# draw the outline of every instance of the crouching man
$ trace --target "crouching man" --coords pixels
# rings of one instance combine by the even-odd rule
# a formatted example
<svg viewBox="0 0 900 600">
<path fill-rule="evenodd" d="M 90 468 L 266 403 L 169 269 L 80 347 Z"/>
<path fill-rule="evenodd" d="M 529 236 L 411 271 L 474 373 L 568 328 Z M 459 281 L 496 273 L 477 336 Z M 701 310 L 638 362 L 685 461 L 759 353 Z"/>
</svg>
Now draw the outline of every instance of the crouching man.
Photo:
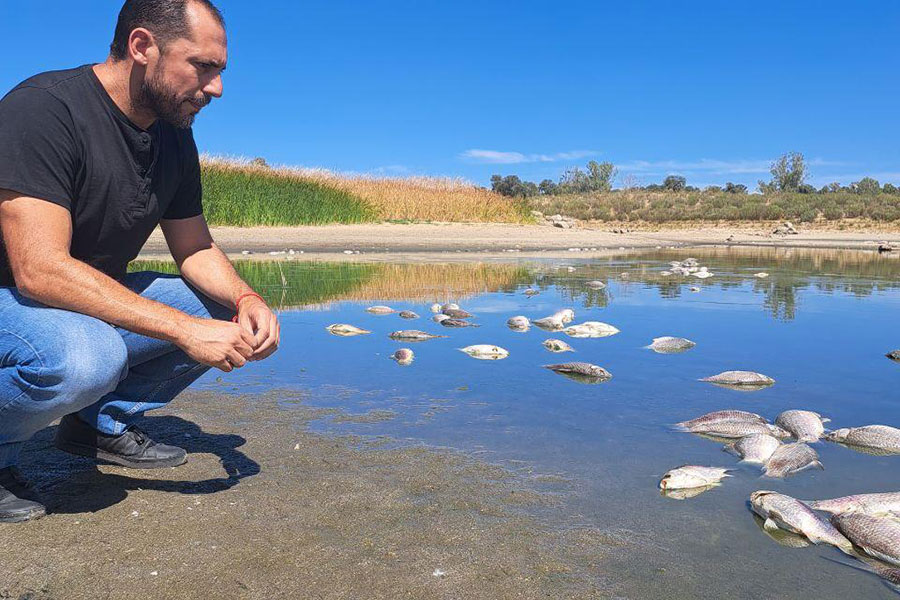
<svg viewBox="0 0 900 600">
<path fill-rule="evenodd" d="M 104 63 L 36 75 L 14 88 L 0 102 L 0 226 L 4 246 L 0 258 L 0 522 L 23 522 L 46 514 L 45 505 L 16 465 L 24 441 L 59 417 L 56 445 L 60 450 L 134 468 L 174 467 L 187 461 L 184 449 L 155 442 L 134 424 L 144 412 L 165 405 L 212 366 L 227 372 L 270 355 L 279 344 L 279 323 L 267 305 L 240 277 L 213 241 L 202 213 L 199 159 L 191 129 L 195 115 L 214 98 L 220 97 L 227 53 L 223 16 L 209 0 L 127 0 L 120 13 L 109 56 Z M 156 225 L 160 225 L 182 277 L 149 272 L 125 273 Z"/>
</svg>

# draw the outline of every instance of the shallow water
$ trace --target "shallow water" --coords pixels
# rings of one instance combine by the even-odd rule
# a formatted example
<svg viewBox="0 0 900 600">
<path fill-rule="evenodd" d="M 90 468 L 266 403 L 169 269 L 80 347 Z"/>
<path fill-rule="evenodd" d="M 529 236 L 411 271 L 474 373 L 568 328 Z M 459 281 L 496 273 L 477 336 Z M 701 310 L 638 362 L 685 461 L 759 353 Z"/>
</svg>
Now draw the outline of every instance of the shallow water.
<svg viewBox="0 0 900 600">
<path fill-rule="evenodd" d="M 900 346 L 900 259 L 867 252 L 747 249 L 678 249 L 594 260 L 499 262 L 495 264 L 403 264 L 245 263 L 242 273 L 275 304 L 282 306 L 282 347 L 272 358 L 226 375 L 210 371 L 196 386 L 245 392 L 273 387 L 300 388 L 313 406 L 338 406 L 355 413 L 387 409 L 395 418 L 363 423 L 319 423 L 320 430 L 381 435 L 459 449 L 535 476 L 556 474 L 570 481 L 554 488 L 565 493 L 565 503 L 550 517 L 561 525 L 591 525 L 623 535 L 633 543 L 620 550 L 598 549 L 598 570 L 619 584 L 621 596 L 629 598 L 886 598 L 897 597 L 875 577 L 833 561 L 850 562 L 832 547 L 790 548 L 778 545 L 760 530 L 746 504 L 752 490 L 772 489 L 803 499 L 900 489 L 900 456 L 875 457 L 825 442 L 814 445 L 827 469 L 806 471 L 786 480 L 761 479 L 757 467 L 740 465 L 716 442 L 671 430 L 672 423 L 718 409 L 733 408 L 755 411 L 773 420 L 782 409 L 811 409 L 831 418 L 833 428 L 879 423 L 900 427 L 900 366 L 883 355 Z M 622 333 L 603 339 L 575 339 L 534 328 L 522 334 L 506 328 L 506 318 L 521 314 L 535 319 L 567 306 L 576 310 L 576 323 L 593 319 L 616 325 Z M 656 485 L 663 472 L 686 463 L 738 468 L 720 487 L 683 502 L 661 497 Z M 754 392 L 733 391 L 698 382 L 698 378 L 733 369 L 756 370 L 777 379 L 774 386 Z M 613 373 L 611 382 L 583 386 L 540 366 L 570 360 L 592 361 Z M 431 321 L 430 303 L 452 300 L 476 315 L 480 328 L 447 329 Z M 695 256 L 716 275 L 708 279 L 660 276 L 670 261 Z M 698 343 L 687 353 L 664 355 L 645 349 L 654 336 L 684 336 Z M 455 349 L 480 342 L 508 348 L 511 357 L 498 361 L 476 361 Z M 450 337 L 415 343 L 392 341 L 387 334 L 397 329 L 420 329 Z M 341 321 L 374 331 L 372 335 L 343 338 L 327 334 L 325 326 Z M 363 309 L 375 303 L 418 312 L 419 320 L 367 314 Z M 540 344 L 550 336 L 568 341 L 578 352 L 554 355 Z M 412 347 L 417 359 L 405 368 L 387 358 L 398 347 Z M 588 291 L 583 282 L 596 279 L 607 282 L 606 290 Z M 529 285 L 542 291 L 531 299 L 522 293 Z M 760 270 L 771 274 L 764 280 L 751 276 Z"/>
</svg>

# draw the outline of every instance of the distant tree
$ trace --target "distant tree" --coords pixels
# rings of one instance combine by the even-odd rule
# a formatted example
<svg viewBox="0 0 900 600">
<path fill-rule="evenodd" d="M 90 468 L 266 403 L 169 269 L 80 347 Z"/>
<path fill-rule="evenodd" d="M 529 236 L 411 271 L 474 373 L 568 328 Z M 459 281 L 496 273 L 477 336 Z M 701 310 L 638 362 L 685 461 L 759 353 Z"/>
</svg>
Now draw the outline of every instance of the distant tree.
<svg viewBox="0 0 900 600">
<path fill-rule="evenodd" d="M 610 191 L 613 178 L 616 172 L 614 165 L 608 162 L 600 163 L 591 160 L 587 165 L 587 170 L 583 171 L 577 167 L 566 170 L 560 178 L 558 188 L 560 193 L 575 193 L 606 192 Z"/>
<path fill-rule="evenodd" d="M 797 187 L 797 192 L 804 194 L 815 194 L 816 190 L 813 185 L 808 184 L 804 183 Z"/>
<path fill-rule="evenodd" d="M 643 188 L 644 190 L 649 191 L 661 191 L 665 190 L 664 186 L 660 184 L 649 184 Z"/>
<path fill-rule="evenodd" d="M 735 194 L 746 194 L 748 190 L 747 186 L 743 184 L 736 184 L 732 182 L 726 182 L 724 189 L 725 192 Z"/>
<path fill-rule="evenodd" d="M 878 181 L 870 177 L 865 177 L 857 182 L 851 183 L 851 189 L 855 192 L 862 195 L 876 195 L 881 191 L 881 187 Z"/>
<path fill-rule="evenodd" d="M 882 192 L 886 194 L 895 195 L 900 194 L 900 189 L 892 184 L 890 183 L 885 183 L 882 188 Z"/>
<path fill-rule="evenodd" d="M 842 191 L 843 188 L 839 182 L 834 182 L 827 184 L 827 186 L 829 193 L 836 193 Z"/>
<path fill-rule="evenodd" d="M 723 191 L 723 188 L 720 186 L 714 185 L 710 185 L 705 187 L 703 191 L 706 193 L 719 193 Z"/>
<path fill-rule="evenodd" d="M 670 175 L 665 178 L 662 185 L 665 190 L 675 192 L 683 191 L 686 186 L 686 177 L 675 175 Z"/>
<path fill-rule="evenodd" d="M 789 192 L 796 192 L 805 181 L 808 174 L 803 155 L 798 152 L 790 152 L 782 156 L 772 163 L 770 170 L 772 177 L 767 189 L 776 191 Z M 766 192 L 762 185 L 760 185 L 761 191 Z"/>
<path fill-rule="evenodd" d="M 638 177 L 633 174 L 626 174 L 622 179 L 622 188 L 626 190 L 630 190 L 640 188 L 640 181 Z"/>
<path fill-rule="evenodd" d="M 492 190 L 500 195 L 511 197 L 520 197 L 525 198 L 539 194 L 537 185 L 532 182 L 523 182 L 517 175 L 511 175 L 504 177 L 495 174 L 491 178 Z"/>
<path fill-rule="evenodd" d="M 691 192 L 697 192 L 701 189 L 695 186 L 687 185 L 684 189 L 684 191 Z"/>
<path fill-rule="evenodd" d="M 558 193 L 558 185 L 553 181 L 549 179 L 543 179 L 538 186 L 538 190 L 540 194 L 545 195 L 553 195 Z"/>
<path fill-rule="evenodd" d="M 252 166 L 264 168 L 270 168 L 265 158 L 261 157 L 256 157 L 249 162 Z"/>
</svg>

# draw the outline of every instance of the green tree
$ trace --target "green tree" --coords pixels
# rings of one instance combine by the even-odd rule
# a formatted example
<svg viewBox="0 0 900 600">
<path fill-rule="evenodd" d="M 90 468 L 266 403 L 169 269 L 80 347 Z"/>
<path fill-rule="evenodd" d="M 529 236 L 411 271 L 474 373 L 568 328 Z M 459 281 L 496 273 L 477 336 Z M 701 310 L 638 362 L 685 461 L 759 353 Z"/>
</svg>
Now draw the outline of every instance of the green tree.
<svg viewBox="0 0 900 600">
<path fill-rule="evenodd" d="M 765 190 L 760 183 L 760 189 L 765 193 L 766 189 L 770 190 L 786 192 L 796 192 L 805 181 L 808 175 L 804 158 L 801 152 L 790 152 L 779 157 L 771 166 L 770 171 L 772 179 Z"/>
<path fill-rule="evenodd" d="M 538 190 L 540 194 L 545 195 L 553 195 L 558 193 L 558 185 L 553 181 L 549 179 L 543 179 L 538 186 Z"/>
<path fill-rule="evenodd" d="M 900 191 L 897 187 L 890 183 L 885 183 L 882 188 L 882 192 L 886 194 L 897 195 Z"/>
<path fill-rule="evenodd" d="M 686 177 L 675 175 L 669 175 L 664 180 L 662 186 L 667 191 L 677 192 L 685 190 L 686 184 Z"/>
<path fill-rule="evenodd" d="M 748 190 L 747 186 L 742 184 L 736 184 L 732 182 L 727 182 L 725 185 L 724 191 L 728 193 L 737 194 L 746 194 Z"/>
<path fill-rule="evenodd" d="M 881 187 L 878 181 L 870 177 L 865 177 L 857 182 L 851 183 L 851 189 L 855 192 L 862 195 L 876 195 L 881 191 Z"/>
<path fill-rule="evenodd" d="M 609 162 L 598 163 L 597 161 L 590 161 L 587 166 L 589 184 L 592 191 L 608 192 L 612 186 L 612 180 L 616 174 L 616 170 L 613 164 Z"/>
</svg>

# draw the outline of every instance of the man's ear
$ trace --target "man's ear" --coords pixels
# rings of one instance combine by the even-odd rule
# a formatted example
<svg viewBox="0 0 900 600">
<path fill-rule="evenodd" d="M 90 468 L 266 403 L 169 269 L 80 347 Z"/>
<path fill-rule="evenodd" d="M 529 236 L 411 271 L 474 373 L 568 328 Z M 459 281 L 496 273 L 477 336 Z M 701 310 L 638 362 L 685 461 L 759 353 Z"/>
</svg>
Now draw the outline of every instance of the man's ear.
<svg viewBox="0 0 900 600">
<path fill-rule="evenodd" d="M 129 53 L 134 62 L 142 66 L 146 67 L 151 58 L 151 54 L 158 51 L 158 49 L 155 38 L 151 32 L 144 28 L 136 28 L 131 33 L 129 37 L 128 44 Z"/>
</svg>

